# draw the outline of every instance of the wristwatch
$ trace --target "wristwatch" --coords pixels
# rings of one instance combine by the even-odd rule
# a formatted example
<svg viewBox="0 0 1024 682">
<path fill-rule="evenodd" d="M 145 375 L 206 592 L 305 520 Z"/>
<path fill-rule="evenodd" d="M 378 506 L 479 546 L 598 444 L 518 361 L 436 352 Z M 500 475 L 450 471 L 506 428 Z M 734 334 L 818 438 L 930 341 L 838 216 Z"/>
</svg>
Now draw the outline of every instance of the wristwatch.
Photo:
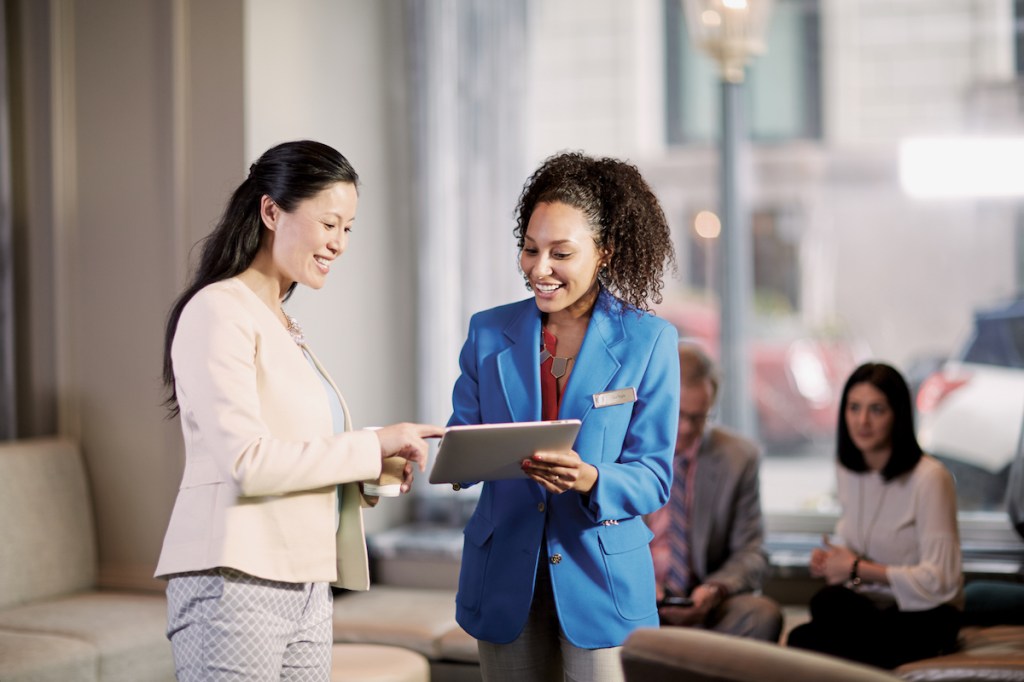
<svg viewBox="0 0 1024 682">
<path fill-rule="evenodd" d="M 863 582 L 858 573 L 859 565 L 862 557 L 857 556 L 853 561 L 850 572 L 849 581 L 853 587 L 859 586 Z"/>
</svg>

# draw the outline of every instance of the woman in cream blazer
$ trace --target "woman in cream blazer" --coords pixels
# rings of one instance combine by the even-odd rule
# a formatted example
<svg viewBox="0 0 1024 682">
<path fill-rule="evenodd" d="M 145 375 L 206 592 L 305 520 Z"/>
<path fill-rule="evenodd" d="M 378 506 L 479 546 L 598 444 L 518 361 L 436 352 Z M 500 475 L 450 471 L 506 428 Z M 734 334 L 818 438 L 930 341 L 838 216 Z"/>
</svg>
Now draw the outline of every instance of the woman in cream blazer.
<svg viewBox="0 0 1024 682">
<path fill-rule="evenodd" d="M 249 679 L 277 680 L 301 670 L 300 679 L 329 679 L 331 638 L 331 582 L 347 589 L 368 590 L 369 580 L 361 507 L 366 503 L 359 482 L 378 478 L 385 457 L 405 457 L 403 489 L 411 484 L 412 462 L 425 463 L 427 438 L 441 435 L 439 427 L 402 423 L 373 431 L 353 431 L 345 400 L 307 345 L 297 324 L 280 307 L 297 283 L 320 289 L 335 260 L 345 251 L 358 200 L 356 174 L 342 154 L 317 142 L 284 143 L 267 151 L 251 168 L 249 176 L 234 193 L 219 224 L 205 242 L 198 272 L 170 312 L 165 344 L 164 379 L 170 391 L 169 406 L 180 418 L 186 453 L 185 469 L 155 575 L 168 579 L 169 635 L 179 680 Z"/>
</svg>

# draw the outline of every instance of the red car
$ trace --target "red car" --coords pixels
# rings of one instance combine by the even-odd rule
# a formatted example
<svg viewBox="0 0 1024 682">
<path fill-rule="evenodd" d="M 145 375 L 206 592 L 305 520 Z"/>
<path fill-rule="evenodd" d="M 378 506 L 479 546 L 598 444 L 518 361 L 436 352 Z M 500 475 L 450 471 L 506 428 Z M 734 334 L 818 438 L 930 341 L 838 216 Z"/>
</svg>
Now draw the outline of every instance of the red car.
<svg viewBox="0 0 1024 682">
<path fill-rule="evenodd" d="M 760 321 L 749 343 L 752 376 L 751 383 L 756 412 L 758 431 L 757 438 L 769 452 L 782 452 L 814 442 L 833 439 L 843 383 L 865 354 L 857 351 L 852 343 L 845 339 L 810 333 L 785 320 Z M 719 354 L 719 316 L 716 306 L 698 301 L 678 301 L 672 300 L 655 307 L 654 313 L 675 325 L 682 337 L 700 342 L 716 360 Z"/>
</svg>

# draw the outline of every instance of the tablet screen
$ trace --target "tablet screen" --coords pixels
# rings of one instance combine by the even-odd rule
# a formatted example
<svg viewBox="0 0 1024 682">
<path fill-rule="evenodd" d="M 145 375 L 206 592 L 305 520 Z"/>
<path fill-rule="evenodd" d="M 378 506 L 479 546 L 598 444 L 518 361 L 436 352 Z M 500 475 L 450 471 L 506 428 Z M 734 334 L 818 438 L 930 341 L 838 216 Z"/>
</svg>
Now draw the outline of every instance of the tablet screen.
<svg viewBox="0 0 1024 682">
<path fill-rule="evenodd" d="M 448 427 L 439 445 L 429 479 L 430 483 L 466 483 L 527 477 L 521 468 L 521 462 L 539 450 L 571 450 L 581 425 L 580 419 L 457 426 Z"/>
</svg>

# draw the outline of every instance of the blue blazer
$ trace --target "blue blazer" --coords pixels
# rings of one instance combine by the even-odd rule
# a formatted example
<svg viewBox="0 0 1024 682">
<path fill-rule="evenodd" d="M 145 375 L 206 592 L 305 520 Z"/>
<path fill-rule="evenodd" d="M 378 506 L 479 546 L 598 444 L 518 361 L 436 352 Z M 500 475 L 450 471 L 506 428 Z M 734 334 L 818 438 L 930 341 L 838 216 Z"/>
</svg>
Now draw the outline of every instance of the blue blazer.
<svg viewBox="0 0 1024 682">
<path fill-rule="evenodd" d="M 618 647 L 635 628 L 658 625 L 653 564 L 649 547 L 652 534 L 641 517 L 663 506 L 669 498 L 679 399 L 678 338 L 674 326 L 649 314 L 642 314 L 601 291 L 562 400 L 559 417 L 583 420 L 574 448 L 583 460 L 598 468 L 598 481 L 588 496 L 578 493 L 549 494 L 541 485 L 526 479 L 485 482 L 476 510 L 466 525 L 457 599 L 457 621 L 473 637 L 496 643 L 511 643 L 523 629 L 530 609 L 539 559 L 547 561 L 561 627 L 570 643 L 580 648 Z M 541 420 L 540 360 L 541 316 L 533 298 L 474 314 L 460 358 L 461 374 L 454 387 L 451 425 Z M 607 391 L 636 388 L 636 400 L 595 408 L 594 396 Z"/>
</svg>

